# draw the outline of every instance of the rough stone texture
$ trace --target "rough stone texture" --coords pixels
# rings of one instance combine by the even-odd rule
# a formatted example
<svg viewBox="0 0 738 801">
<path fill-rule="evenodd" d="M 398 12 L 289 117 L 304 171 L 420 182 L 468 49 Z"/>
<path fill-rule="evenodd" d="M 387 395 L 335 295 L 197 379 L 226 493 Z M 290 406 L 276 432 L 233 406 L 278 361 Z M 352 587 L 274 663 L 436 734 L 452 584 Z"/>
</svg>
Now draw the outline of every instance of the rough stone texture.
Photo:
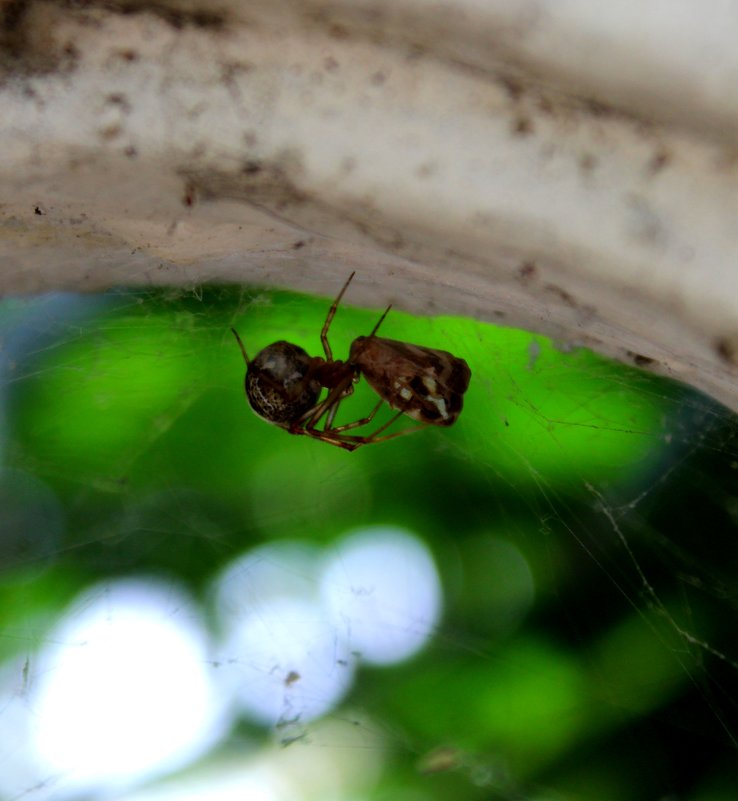
<svg viewBox="0 0 738 801">
<path fill-rule="evenodd" d="M 0 290 L 6 294 L 68 289 L 95 291 L 116 285 L 193 285 L 208 281 L 274 284 L 332 295 L 352 269 L 358 272 L 351 298 L 378 306 L 390 302 L 421 314 L 455 313 L 529 328 L 684 380 L 738 409 L 738 148 L 738 49 L 734 45 L 738 8 L 733 4 L 642 4 L 632 0 L 606 6 L 575 0 L 347 0 L 179 2 L 43 2 L 8 0 L 0 3 Z"/>
</svg>

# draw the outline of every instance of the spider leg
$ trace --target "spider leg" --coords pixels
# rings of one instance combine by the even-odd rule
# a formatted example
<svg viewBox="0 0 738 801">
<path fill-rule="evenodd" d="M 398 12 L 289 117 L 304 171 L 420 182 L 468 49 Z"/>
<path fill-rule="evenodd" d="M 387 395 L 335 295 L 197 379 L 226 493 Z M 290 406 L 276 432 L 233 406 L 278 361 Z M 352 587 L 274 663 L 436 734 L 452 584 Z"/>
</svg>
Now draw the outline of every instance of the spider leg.
<svg viewBox="0 0 738 801">
<path fill-rule="evenodd" d="M 338 433 L 366 425 L 371 422 L 378 411 L 385 402 L 382 399 L 374 408 L 369 415 L 357 421 L 339 426 L 334 427 L 329 423 L 332 423 L 331 414 L 326 422 L 324 429 L 325 432 Z M 334 409 L 337 409 L 338 404 L 335 405 Z M 390 423 L 394 421 L 395 417 Z"/>
<path fill-rule="evenodd" d="M 415 433 L 423 430 L 428 427 L 428 424 L 423 424 L 416 426 L 411 426 L 398 432 L 393 433 L 378 437 L 377 434 L 384 430 L 398 418 L 401 412 L 396 415 L 386 424 L 369 436 L 365 438 L 361 444 L 372 444 L 393 439 Z"/>
<path fill-rule="evenodd" d="M 328 333 L 330 325 L 336 312 L 338 306 L 347 288 L 355 275 L 355 270 L 351 274 L 340 291 L 330 308 L 321 332 L 321 342 L 328 362 L 333 362 L 332 352 L 328 340 Z"/>
<path fill-rule="evenodd" d="M 232 327 L 231 330 L 235 337 L 242 353 L 245 362 L 248 368 L 250 363 L 245 348 L 241 339 L 237 331 Z"/>
<path fill-rule="evenodd" d="M 374 442 L 378 434 L 379 434 L 391 426 L 403 413 L 402 411 L 399 411 L 394 415 L 386 422 L 375 431 L 371 436 L 371 437 Z M 413 431 L 415 430 L 414 426 L 406 430 L 409 431 Z"/>
<path fill-rule="evenodd" d="M 403 430 L 382 436 L 376 436 L 398 418 L 399 414 L 392 417 L 390 421 L 372 434 L 368 436 L 351 435 L 338 432 L 334 429 L 328 431 L 312 430 L 304 428 L 296 430 L 291 433 L 306 435 L 335 446 L 351 451 L 355 450 L 361 446 L 385 441 L 414 433 L 421 430 L 425 429 L 428 425 L 413 426 Z"/>
<path fill-rule="evenodd" d="M 338 383 L 334 388 L 330 390 L 326 398 L 318 403 L 290 424 L 289 429 L 291 433 L 301 433 L 304 431 L 314 431 L 322 417 L 328 412 L 331 416 L 331 421 L 335 416 L 338 406 L 348 390 L 353 385 L 353 373 Z"/>
<path fill-rule="evenodd" d="M 405 435 L 423 429 L 427 425 L 412 426 L 395 433 L 381 437 L 377 436 L 395 423 L 405 412 L 399 411 L 394 415 L 370 435 L 359 438 L 366 441 L 361 444 L 368 444 Z M 338 433 L 368 424 L 374 417 L 384 401 L 380 401 L 368 416 L 358 421 L 326 430 L 324 431 L 331 434 Z"/>
<path fill-rule="evenodd" d="M 341 382 L 333 389 L 329 393 L 325 400 L 317 406 L 315 412 L 306 422 L 306 428 L 311 429 L 316 429 L 323 416 L 327 413 L 331 422 L 334 419 L 341 401 L 344 397 L 347 389 L 352 386 L 353 379 L 349 378 Z"/>
<path fill-rule="evenodd" d="M 334 436 L 329 433 L 316 430 L 310 430 L 302 428 L 302 429 L 291 430 L 290 433 L 309 436 L 312 438 L 341 448 L 350 451 L 357 449 L 363 443 L 353 441 L 352 439 L 340 434 Z"/>
<path fill-rule="evenodd" d="M 336 416 L 338 409 L 343 398 L 339 398 L 331 405 L 324 425 L 322 430 L 333 430 L 333 422 Z"/>
</svg>

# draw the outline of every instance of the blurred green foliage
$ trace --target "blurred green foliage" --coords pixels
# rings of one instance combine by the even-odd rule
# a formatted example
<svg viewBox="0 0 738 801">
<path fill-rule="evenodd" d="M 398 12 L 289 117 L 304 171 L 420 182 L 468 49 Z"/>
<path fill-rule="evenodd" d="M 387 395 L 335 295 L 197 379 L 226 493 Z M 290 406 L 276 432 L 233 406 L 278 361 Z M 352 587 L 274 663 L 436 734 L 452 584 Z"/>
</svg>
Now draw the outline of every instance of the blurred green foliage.
<svg viewBox="0 0 738 801">
<path fill-rule="evenodd" d="M 244 363 L 229 328 L 237 328 L 251 356 L 275 340 L 286 339 L 320 355 L 319 334 L 330 300 L 217 286 L 188 294 L 121 291 L 85 320 L 59 321 L 53 334 L 40 333 L 7 369 L 6 464 L 50 488 L 63 511 L 58 533 L 35 554 L 33 543 L 0 574 L 3 654 L 31 648 L 23 631 L 40 631 L 79 586 L 101 577 L 150 571 L 180 577 L 198 592 L 225 563 L 257 543 L 282 538 L 329 544 L 349 528 L 376 522 L 399 523 L 418 533 L 435 552 L 446 593 L 446 618 L 432 647 L 407 665 L 362 673 L 351 700 L 385 722 L 393 757 L 380 798 L 557 798 L 638 801 L 695 789 L 719 774 L 718 786 L 738 789 L 733 772 L 726 776 L 719 757 L 735 753 L 734 668 L 721 678 L 725 693 L 709 690 L 714 668 L 703 663 L 711 654 L 683 637 L 684 630 L 703 631 L 717 654 L 728 653 L 722 628 L 735 622 L 736 581 L 682 542 L 672 514 L 684 516 L 674 498 L 695 475 L 684 467 L 712 448 L 728 464 L 733 457 L 732 418 L 695 394 L 638 371 L 521 331 L 451 318 L 416 319 L 393 309 L 379 335 L 452 351 L 467 360 L 473 373 L 463 413 L 453 429 L 432 429 L 349 453 L 269 425 L 251 413 L 243 393 Z M 329 333 L 335 357 L 346 356 L 352 339 L 371 330 L 379 312 L 341 307 Z M 685 565 L 716 591 L 723 588 L 725 621 L 716 621 L 712 601 L 689 595 L 678 578 Z M 361 418 L 374 406 L 370 390 L 363 384 L 342 406 L 342 421 Z M 425 775 L 416 768 L 423 756 L 444 745 L 458 755 L 446 770 Z M 31 301 L 8 304 L 0 317 L 6 331 L 33 310 Z M 700 751 L 705 736 L 714 750 Z"/>
</svg>

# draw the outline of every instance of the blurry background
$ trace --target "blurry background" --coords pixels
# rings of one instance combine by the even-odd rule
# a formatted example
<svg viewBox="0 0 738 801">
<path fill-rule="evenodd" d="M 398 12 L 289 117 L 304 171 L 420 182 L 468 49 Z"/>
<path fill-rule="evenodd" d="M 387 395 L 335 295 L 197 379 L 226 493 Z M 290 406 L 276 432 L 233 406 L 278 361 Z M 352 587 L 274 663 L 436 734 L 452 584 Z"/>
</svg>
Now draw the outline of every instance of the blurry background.
<svg viewBox="0 0 738 801">
<path fill-rule="evenodd" d="M 734 416 L 696 392 L 528 333 L 450 318 L 416 319 L 392 310 L 381 335 L 451 351 L 469 361 L 473 378 L 458 424 L 347 452 L 270 426 L 251 413 L 243 393 L 244 361 L 228 328 L 237 327 L 251 356 L 275 340 L 286 339 L 320 355 L 319 333 L 331 300 L 239 288 L 195 288 L 185 291 L 119 291 L 97 297 L 62 295 L 2 302 L 0 538 L 0 799 L 370 799 L 680 799 L 722 801 L 738 794 L 738 723 L 736 422 Z M 346 357 L 352 338 L 370 331 L 379 313 L 341 307 L 329 333 L 336 358 Z M 374 402 L 364 384 L 342 406 L 343 422 L 365 416 Z"/>
</svg>

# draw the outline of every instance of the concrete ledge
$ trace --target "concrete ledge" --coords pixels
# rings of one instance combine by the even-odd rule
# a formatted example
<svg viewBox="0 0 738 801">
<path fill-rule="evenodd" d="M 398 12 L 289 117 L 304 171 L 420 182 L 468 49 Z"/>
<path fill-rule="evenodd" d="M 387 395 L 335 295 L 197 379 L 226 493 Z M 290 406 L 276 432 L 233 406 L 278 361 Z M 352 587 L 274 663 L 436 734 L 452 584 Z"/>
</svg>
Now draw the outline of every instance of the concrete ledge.
<svg viewBox="0 0 738 801">
<path fill-rule="evenodd" d="M 708 11 L 694 0 L 645 8 L 634 0 L 605 7 L 583 2 L 351 0 L 340 2 L 183 2 L 71 3 L 6 1 L 0 5 L 0 285 L 3 294 L 68 289 L 94 292 L 115 285 L 183 285 L 220 281 L 282 285 L 332 295 L 351 269 L 358 272 L 352 300 L 380 306 L 388 302 L 421 314 L 455 313 L 528 328 L 679 378 L 738 410 L 738 148 L 738 50 L 734 46 L 738 9 L 726 3 Z"/>
</svg>

